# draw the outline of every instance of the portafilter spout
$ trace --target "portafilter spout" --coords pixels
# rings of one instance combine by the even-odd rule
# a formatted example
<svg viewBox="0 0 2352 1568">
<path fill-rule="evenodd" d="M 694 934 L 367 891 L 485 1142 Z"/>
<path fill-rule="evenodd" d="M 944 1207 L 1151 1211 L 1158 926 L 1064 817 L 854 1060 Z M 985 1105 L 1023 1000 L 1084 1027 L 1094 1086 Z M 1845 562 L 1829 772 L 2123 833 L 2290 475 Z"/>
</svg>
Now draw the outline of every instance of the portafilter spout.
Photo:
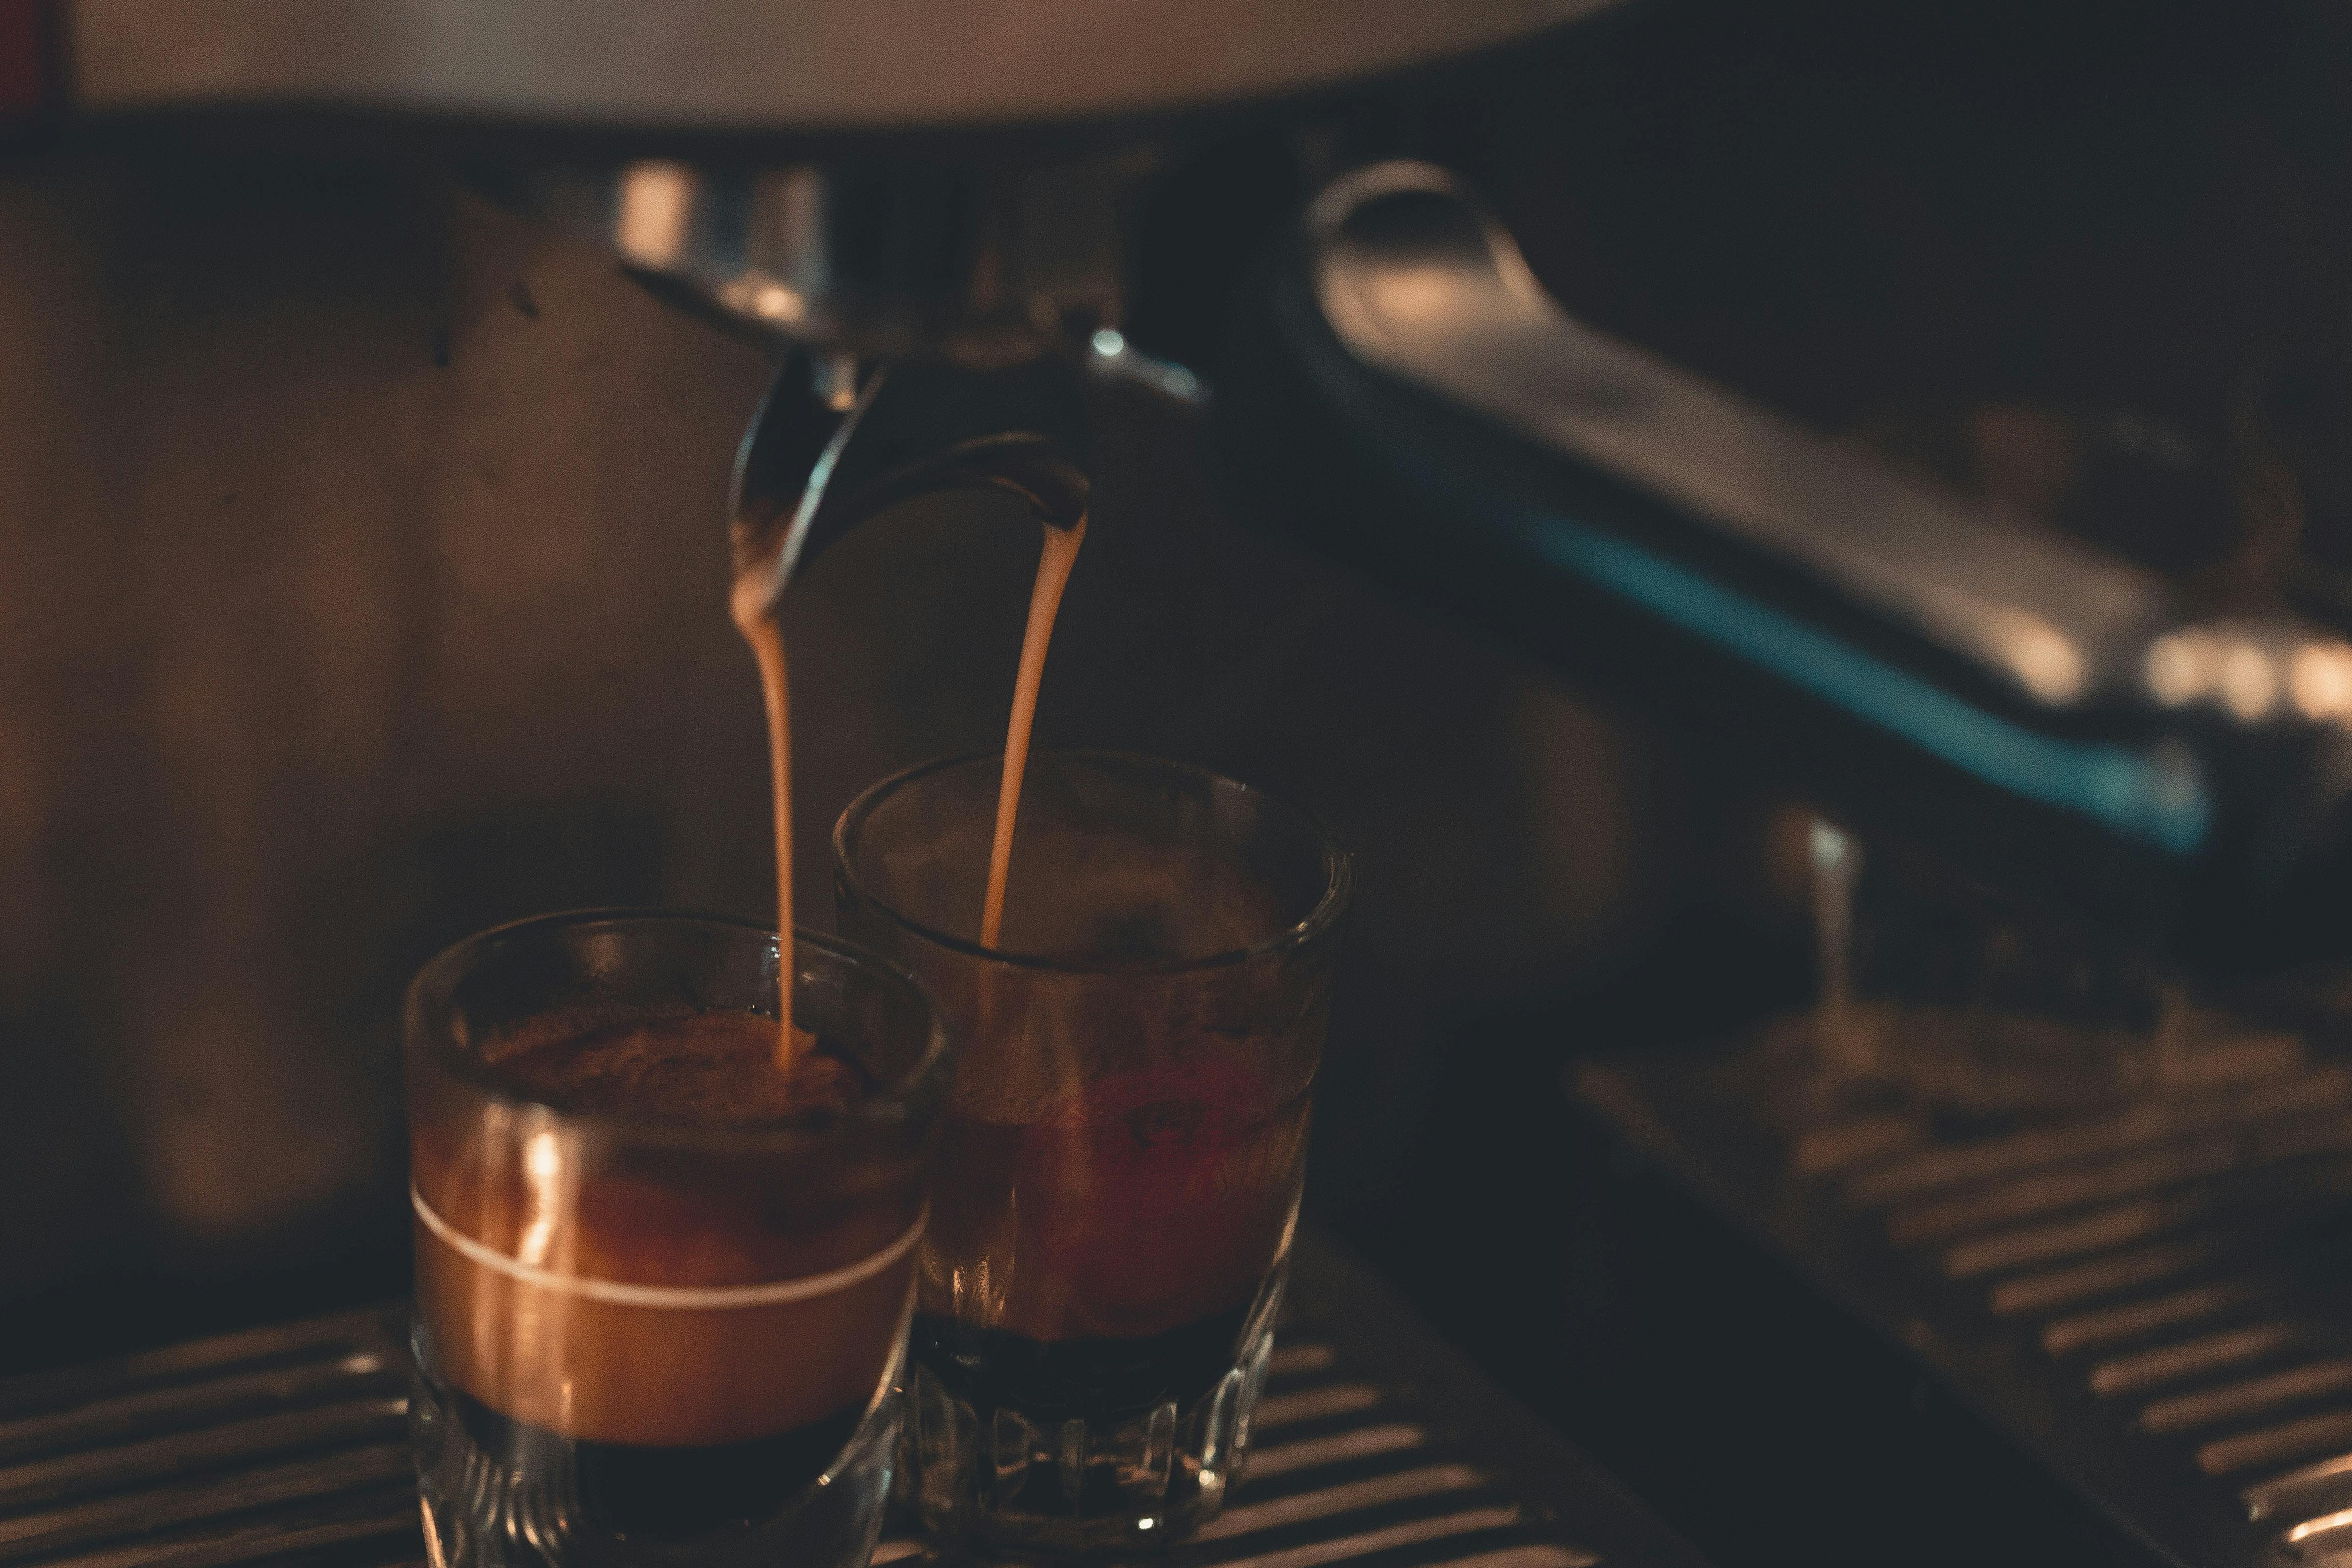
<svg viewBox="0 0 2352 1568">
<path fill-rule="evenodd" d="M 768 563 L 771 610 L 801 568 L 861 523 L 919 494 L 971 489 L 998 489 L 1017 497 L 1039 523 L 1065 531 L 1084 521 L 1090 496 L 1091 437 L 1079 371 L 1056 356 L 1001 370 L 974 371 L 939 362 L 905 363 L 865 368 L 794 350 L 788 353 L 739 447 L 730 504 L 730 538 L 738 576 Z"/>
</svg>

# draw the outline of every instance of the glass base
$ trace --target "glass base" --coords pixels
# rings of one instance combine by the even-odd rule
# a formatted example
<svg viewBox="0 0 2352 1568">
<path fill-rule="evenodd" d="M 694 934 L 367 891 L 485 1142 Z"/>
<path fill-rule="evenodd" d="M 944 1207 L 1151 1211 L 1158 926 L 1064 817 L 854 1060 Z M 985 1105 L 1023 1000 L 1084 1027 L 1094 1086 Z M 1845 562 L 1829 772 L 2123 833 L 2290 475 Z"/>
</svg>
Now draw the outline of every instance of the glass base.
<svg viewBox="0 0 2352 1568">
<path fill-rule="evenodd" d="M 652 1448 L 581 1442 L 502 1417 L 436 1376 L 429 1338 L 420 1323 L 414 1328 L 410 1424 L 429 1559 L 436 1568 L 767 1568 L 782 1562 L 812 1568 L 864 1568 L 879 1535 L 899 1444 L 902 1398 L 887 1393 L 869 1410 L 775 1438 L 704 1448 Z"/>
<path fill-rule="evenodd" d="M 1215 1517 L 1245 1458 L 1253 1415 L 1262 1388 L 1286 1275 L 1286 1263 L 1271 1273 L 1246 1310 L 1224 1320 L 1214 1366 L 1204 1376 L 1185 1374 L 1198 1357 L 1190 1329 L 1151 1342 L 1114 1342 L 1126 1354 L 1091 1346 L 1026 1346 L 1033 1363 L 1061 1363 L 1044 1376 L 990 1354 L 990 1335 L 965 1333 L 953 1347 L 919 1331 L 907 1383 L 908 1418 L 903 1440 L 899 1497 L 926 1530 L 943 1540 L 1068 1552 L 1139 1548 L 1176 1542 Z M 1074 1397 L 1088 1378 L 1072 1363 L 1090 1361 L 1108 1385 L 1149 1373 L 1138 1352 L 1163 1356 L 1178 1392 L 1143 1403 L 1123 1400 L 1107 1409 Z M 1064 1385 L 1042 1396 L 1035 1391 L 1048 1381 Z"/>
</svg>

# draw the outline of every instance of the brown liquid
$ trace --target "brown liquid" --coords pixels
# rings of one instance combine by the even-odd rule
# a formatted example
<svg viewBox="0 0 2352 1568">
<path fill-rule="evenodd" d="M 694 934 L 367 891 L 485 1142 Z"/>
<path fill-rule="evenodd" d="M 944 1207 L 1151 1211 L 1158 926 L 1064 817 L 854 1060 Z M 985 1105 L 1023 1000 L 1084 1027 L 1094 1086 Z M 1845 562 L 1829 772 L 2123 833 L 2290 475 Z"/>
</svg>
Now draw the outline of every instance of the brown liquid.
<svg viewBox="0 0 2352 1568">
<path fill-rule="evenodd" d="M 413 1172 L 419 1199 L 456 1236 L 523 1267 L 497 1267 L 417 1217 L 417 1297 L 445 1379 L 499 1415 L 570 1438 L 642 1447 L 708 1446 L 771 1437 L 853 1413 L 869 1400 L 892 1353 L 914 1279 L 912 1248 L 862 1275 L 854 1267 L 889 1253 L 918 1220 L 919 1197 L 907 1183 L 882 1183 L 815 1203 L 787 1156 L 588 1166 L 576 1140 L 529 1138 L 517 1161 L 511 1129 L 478 1127 L 450 1141 L 420 1131 Z M 789 1080 L 775 1071 L 773 1023 L 755 1015 L 724 1013 L 571 1031 L 550 1020 L 485 1050 L 485 1062 L 513 1089 L 566 1108 L 709 1123 L 836 1114 L 859 1094 L 852 1074 L 826 1056 L 806 1056 Z M 689 1294 L 698 1288 L 768 1287 L 838 1271 L 858 1275 L 820 1293 L 757 1304 L 712 1304 Z M 660 1287 L 660 1304 L 598 1299 L 583 1281 Z"/>
<path fill-rule="evenodd" d="M 1254 1068 L 1239 1060 L 1201 1059 L 1107 1075 L 1070 1092 L 1035 1119 L 1011 1123 L 949 1114 L 944 1122 L 943 1166 L 956 1177 L 940 1188 L 923 1243 L 925 1310 L 1042 1342 L 1150 1338 L 1239 1308 L 1250 1300 L 1276 1256 L 1298 1192 L 1311 1102 L 1303 1089 L 1284 1101 Z"/>
<path fill-rule="evenodd" d="M 1018 664 L 1008 730 L 982 927 L 982 945 L 993 946 L 1001 929 L 1019 799 L 1051 632 L 1087 524 L 1082 514 L 1068 527 L 1042 523 L 1043 542 Z M 788 944 L 793 929 L 793 872 L 788 662 L 780 621 L 773 550 L 740 563 L 730 599 L 730 615 L 754 653 L 761 681 L 770 749 L 780 933 Z M 786 1016 L 776 1049 L 776 1062 L 786 1074 L 808 1047 L 808 1037 Z"/>
<path fill-rule="evenodd" d="M 787 1076 L 812 1042 L 793 1020 L 791 1000 L 794 982 L 793 856 L 788 665 L 773 579 L 773 559 L 756 561 L 738 574 L 730 597 L 730 616 L 752 649 L 759 668 L 769 742 L 778 901 L 780 1030 L 774 1051 L 777 1068 Z"/>
<path fill-rule="evenodd" d="M 1016 816 L 1047 647 L 1067 580 L 1085 534 L 1087 520 L 1082 516 L 1067 530 L 1046 524 L 1019 662 L 1005 747 L 982 925 L 982 946 L 994 948 L 1001 930 Z"/>
</svg>

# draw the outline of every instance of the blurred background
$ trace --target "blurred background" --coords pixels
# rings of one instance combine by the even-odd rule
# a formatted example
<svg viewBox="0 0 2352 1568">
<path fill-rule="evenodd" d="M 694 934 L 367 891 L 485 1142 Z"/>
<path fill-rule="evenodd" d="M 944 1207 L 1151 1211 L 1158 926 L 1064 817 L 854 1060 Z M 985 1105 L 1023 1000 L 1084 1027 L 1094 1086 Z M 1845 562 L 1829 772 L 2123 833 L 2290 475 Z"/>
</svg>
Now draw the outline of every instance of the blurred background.
<svg viewBox="0 0 2352 1568">
<path fill-rule="evenodd" d="M 645 902 L 757 916 L 772 910 L 762 739 L 753 667 L 725 616 L 724 500 L 733 447 L 769 375 L 761 353 L 656 303 L 596 249 L 544 233 L 438 171 L 285 153 L 223 158 L 88 145 L 0 163 L 0 1372 L 397 1293 L 407 1261 L 394 1033 L 401 984 L 432 950 L 485 924 L 556 907 Z M 2062 3 L 1956 7 L 1646 0 L 1516 53 L 1474 89 L 1437 79 L 1374 133 L 1461 171 L 1496 203 L 1570 310 L 1806 421 L 2155 566 L 2217 612 L 2297 591 L 2352 600 L 2352 16 L 2316 2 L 2189 10 Z M 1556 1348 L 1575 1238 L 1560 1069 L 1582 1052 L 1703 1042 L 1811 997 L 1802 814 L 1706 745 L 1487 649 L 1474 621 L 1440 623 L 1271 538 L 1224 500 L 1195 422 L 1138 390 L 1101 393 L 1097 510 L 1052 651 L 1040 739 L 1147 749 L 1205 763 L 1300 800 L 1357 847 L 1361 899 L 1318 1123 L 1310 1203 L 1509 1384 L 1621 1464 Z M 802 909 L 828 911 L 824 838 L 854 793 L 911 761 L 999 744 L 1034 547 L 1026 527 L 975 527 L 966 500 L 913 507 L 823 557 L 793 602 Z M 1230 223 L 1187 249 L 1191 214 L 1262 207 L 1266 237 L 1297 199 L 1246 131 L 1162 180 L 1144 220 L 1170 272 L 1233 276 L 1248 258 Z M 1144 277 L 1132 335 L 1216 372 L 1212 336 Z"/>
</svg>

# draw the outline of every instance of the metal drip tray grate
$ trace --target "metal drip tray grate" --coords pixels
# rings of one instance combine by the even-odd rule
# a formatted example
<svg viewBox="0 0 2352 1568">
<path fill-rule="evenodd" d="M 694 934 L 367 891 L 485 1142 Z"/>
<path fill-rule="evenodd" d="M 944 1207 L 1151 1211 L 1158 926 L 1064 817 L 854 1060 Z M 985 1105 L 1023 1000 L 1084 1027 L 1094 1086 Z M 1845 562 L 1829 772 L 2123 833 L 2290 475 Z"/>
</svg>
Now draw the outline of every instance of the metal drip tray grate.
<svg viewBox="0 0 2352 1568">
<path fill-rule="evenodd" d="M 0 1564 L 70 1568 L 202 1568 L 252 1563 L 376 1568 L 425 1562 L 405 1439 L 402 1313 L 390 1309 L 295 1324 L 0 1383 Z M 1152 1558 L 1173 1568 L 1589 1568 L 1604 1563 L 1697 1568 L 1697 1559 L 1585 1463 L 1398 1316 L 1392 1297 L 1349 1263 L 1310 1247 L 1299 1267 L 1300 1321 L 1276 1354 L 1249 1468 L 1222 1517 L 1199 1537 Z M 914 1563 L 929 1555 L 916 1540 L 889 1539 L 877 1551 L 876 1563 Z"/>
<path fill-rule="evenodd" d="M 1924 1106 L 1835 1094 L 1792 1068 L 1799 1045 L 1784 1034 L 1700 1059 L 1590 1064 L 1578 1070 L 1578 1097 L 1698 1196 L 1790 1263 L 1822 1294 L 1904 1346 L 1961 1399 L 2108 1516 L 2183 1563 L 2352 1566 L 2352 1068 L 2317 1059 L 2289 1036 L 2246 1036 L 2199 1059 L 2164 1089 L 2111 1107 L 2002 1130 L 1958 1125 Z"/>
</svg>

